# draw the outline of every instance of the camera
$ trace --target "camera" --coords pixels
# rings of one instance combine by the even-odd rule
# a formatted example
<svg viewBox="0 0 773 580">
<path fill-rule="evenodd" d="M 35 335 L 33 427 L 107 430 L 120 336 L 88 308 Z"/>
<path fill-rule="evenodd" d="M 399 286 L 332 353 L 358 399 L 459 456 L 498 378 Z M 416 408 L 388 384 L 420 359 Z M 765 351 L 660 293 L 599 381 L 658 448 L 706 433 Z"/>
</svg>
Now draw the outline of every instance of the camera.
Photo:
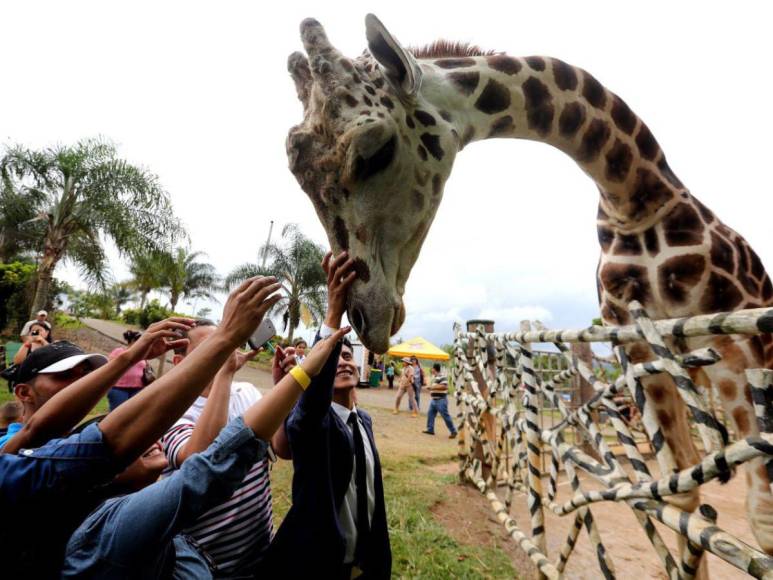
<svg viewBox="0 0 773 580">
<path fill-rule="evenodd" d="M 39 330 L 34 330 L 30 333 L 32 337 L 33 336 L 37 336 L 41 333 L 40 332 Z"/>
</svg>

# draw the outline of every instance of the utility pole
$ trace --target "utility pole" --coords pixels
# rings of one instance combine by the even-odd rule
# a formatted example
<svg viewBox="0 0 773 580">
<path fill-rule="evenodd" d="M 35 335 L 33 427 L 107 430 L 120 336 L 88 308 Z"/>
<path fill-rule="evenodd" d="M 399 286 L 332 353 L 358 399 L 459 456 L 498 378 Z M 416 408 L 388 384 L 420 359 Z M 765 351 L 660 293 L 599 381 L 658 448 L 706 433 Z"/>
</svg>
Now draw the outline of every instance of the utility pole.
<svg viewBox="0 0 773 580">
<path fill-rule="evenodd" d="M 267 256 L 267 250 L 271 239 L 274 222 L 272 219 L 270 222 L 270 226 L 268 235 L 262 258 L 261 269 L 265 267 L 265 264 Z"/>
</svg>

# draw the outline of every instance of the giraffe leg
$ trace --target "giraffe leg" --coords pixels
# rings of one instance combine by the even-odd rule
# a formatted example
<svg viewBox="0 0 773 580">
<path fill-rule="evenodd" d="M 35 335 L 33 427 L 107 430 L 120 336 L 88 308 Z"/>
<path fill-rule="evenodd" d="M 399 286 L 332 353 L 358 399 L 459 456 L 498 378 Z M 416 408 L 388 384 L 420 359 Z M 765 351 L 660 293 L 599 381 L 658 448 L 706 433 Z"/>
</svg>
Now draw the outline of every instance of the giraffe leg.
<svg viewBox="0 0 773 580">
<path fill-rule="evenodd" d="M 647 402 L 642 410 L 644 426 L 658 424 L 659 434 L 648 432 L 652 439 L 663 439 L 662 447 L 656 449 L 656 457 L 662 476 L 669 475 L 675 471 L 695 465 L 701 460 L 691 436 L 686 406 L 677 391 L 677 387 L 670 375 L 660 374 L 641 378 L 640 381 L 647 395 Z M 688 513 L 696 511 L 700 504 L 700 491 L 696 489 L 690 492 L 669 496 L 667 502 Z M 633 363 L 653 361 L 654 356 L 646 345 L 638 343 L 626 346 L 626 353 Z M 681 559 L 688 549 L 684 536 L 677 535 L 678 550 Z M 707 578 L 707 568 L 703 558 L 695 578 Z"/>
<path fill-rule="evenodd" d="M 750 391 L 745 374 L 746 368 L 757 368 L 765 366 L 758 349 L 753 348 L 755 337 L 723 336 L 712 339 L 712 347 L 716 349 L 723 358 L 717 363 L 703 368 L 710 381 L 716 386 L 725 414 L 730 420 L 736 439 L 759 435 L 759 428 L 757 424 Z M 762 550 L 769 554 L 773 554 L 773 495 L 770 489 L 770 482 L 762 459 L 755 459 L 745 464 L 747 489 L 746 504 L 748 518 L 753 532 Z"/>
</svg>

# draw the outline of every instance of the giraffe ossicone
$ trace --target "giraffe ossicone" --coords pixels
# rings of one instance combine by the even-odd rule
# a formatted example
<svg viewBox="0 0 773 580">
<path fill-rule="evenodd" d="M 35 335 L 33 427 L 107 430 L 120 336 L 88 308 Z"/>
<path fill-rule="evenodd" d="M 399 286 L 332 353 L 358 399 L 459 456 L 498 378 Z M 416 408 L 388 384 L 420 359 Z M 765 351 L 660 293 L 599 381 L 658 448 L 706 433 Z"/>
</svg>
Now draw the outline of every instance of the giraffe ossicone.
<svg viewBox="0 0 773 580">
<path fill-rule="evenodd" d="M 293 53 L 287 63 L 305 114 L 302 122 L 291 129 L 286 142 L 290 169 L 311 199 L 334 251 L 348 250 L 360 275 L 352 287 L 348 307 L 349 320 L 367 347 L 383 353 L 406 317 L 402 299 L 405 285 L 436 212 L 457 152 L 474 140 L 507 137 L 545 142 L 569 154 L 600 190 L 597 225 L 601 254 L 597 278 L 602 319 L 615 326 L 632 322 L 625 305 L 637 299 L 655 320 L 773 305 L 773 285 L 756 253 L 739 234 L 730 229 L 689 192 L 669 167 L 662 149 L 644 122 L 623 101 L 585 71 L 553 58 L 537 56 L 519 58 L 442 40 L 421 49 L 404 49 L 374 15 L 366 16 L 367 51 L 353 60 L 342 55 L 329 41 L 320 23 L 309 18 L 300 25 L 305 54 Z M 712 347 L 723 357 L 718 364 L 694 371 L 692 380 L 705 388 L 714 385 L 738 438 L 759 434 L 744 369 L 773 367 L 773 337 L 760 335 L 688 338 L 682 350 Z M 642 379 L 665 451 L 657 457 L 664 474 L 693 465 L 700 459 L 690 434 L 685 406 L 670 378 L 655 375 Z M 747 511 L 755 536 L 764 550 L 773 554 L 773 496 L 764 464 L 755 460 L 747 466 Z M 626 345 L 627 357 L 635 364 L 652 358 L 646 344 Z M 697 490 L 674 499 L 682 508 L 692 512 L 700 504 Z"/>
</svg>

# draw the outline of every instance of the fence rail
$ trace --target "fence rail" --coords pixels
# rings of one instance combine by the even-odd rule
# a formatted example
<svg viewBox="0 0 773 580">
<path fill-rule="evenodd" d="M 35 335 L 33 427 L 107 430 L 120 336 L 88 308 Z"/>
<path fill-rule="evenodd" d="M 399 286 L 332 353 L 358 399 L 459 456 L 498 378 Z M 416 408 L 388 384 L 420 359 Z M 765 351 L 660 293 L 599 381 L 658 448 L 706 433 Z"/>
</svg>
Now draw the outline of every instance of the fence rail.
<svg viewBox="0 0 773 580">
<path fill-rule="evenodd" d="M 726 482 L 735 467 L 758 457 L 773 459 L 773 370 L 761 369 L 746 370 L 760 434 L 730 443 L 726 428 L 717 418 L 705 395 L 693 384 L 687 369 L 719 362 L 719 354 L 709 347 L 677 356 L 667 345 L 671 338 L 734 334 L 773 333 L 773 309 L 757 309 L 653 322 L 636 301 L 628 306 L 636 323 L 621 327 L 592 327 L 580 330 L 546 330 L 537 323 L 523 323 L 518 333 L 486 333 L 482 327 L 466 332 L 456 327 L 454 350 L 454 379 L 459 429 L 459 475 L 487 497 L 499 521 L 546 578 L 560 578 L 583 529 L 587 530 L 602 576 L 615 578 L 614 560 L 606 548 L 591 508 L 603 509 L 603 502 L 620 502 L 631 508 L 669 578 L 693 578 L 705 550 L 757 578 L 773 578 L 773 558 L 716 526 L 717 512 L 707 503 L 691 514 L 665 501 L 718 478 Z M 640 378 L 664 372 L 673 378 L 704 451 L 703 461 L 679 472 Z M 610 342 L 623 373 L 613 382 L 598 377 L 590 366 L 571 352 L 570 343 Z M 619 401 L 626 395 L 634 402 L 650 445 L 661 465 L 672 465 L 672 472 L 658 479 L 651 473 Z M 545 509 L 574 521 L 558 554 L 551 560 L 546 549 Z M 592 396 L 573 407 L 561 395 L 562 386 L 578 375 L 592 387 Z M 552 343 L 566 364 L 535 369 L 532 343 Z M 630 364 L 622 345 L 635 340 L 648 344 L 655 358 L 649 363 Z M 656 520 L 683 536 L 688 548 L 673 556 L 652 522 Z M 517 491 L 525 495 L 530 521 L 528 530 L 514 520 L 509 511 Z M 573 492 L 568 501 L 557 502 L 558 480 L 562 472 Z M 558 421 L 545 426 L 543 400 L 559 413 Z M 602 489 L 585 489 L 582 475 L 602 485 Z M 546 454 L 550 460 L 546 470 L 542 459 Z M 769 474 L 773 463 L 767 462 Z"/>
</svg>

